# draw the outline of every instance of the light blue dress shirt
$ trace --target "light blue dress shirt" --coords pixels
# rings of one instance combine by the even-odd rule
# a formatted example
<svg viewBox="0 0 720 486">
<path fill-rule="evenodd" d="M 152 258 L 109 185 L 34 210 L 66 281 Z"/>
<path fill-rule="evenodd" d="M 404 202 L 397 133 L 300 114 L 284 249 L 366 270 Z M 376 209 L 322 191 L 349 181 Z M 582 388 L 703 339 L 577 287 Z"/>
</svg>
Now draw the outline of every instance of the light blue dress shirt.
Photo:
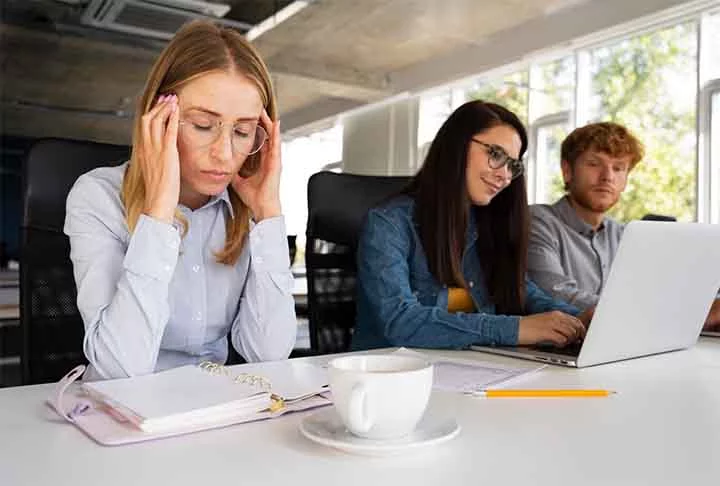
<svg viewBox="0 0 720 486">
<path fill-rule="evenodd" d="M 233 347 L 249 362 L 286 359 L 295 344 L 297 326 L 292 295 L 293 277 L 291 273 L 285 226 L 283 217 L 268 218 L 252 226 L 239 259 L 233 266 L 217 263 L 215 253 L 224 247 L 226 218 L 233 216 L 227 191 L 210 199 L 208 203 L 194 211 L 180 204 L 179 208 L 189 223 L 188 232 L 182 237 L 180 228 L 141 214 L 133 234 L 128 232 L 120 191 L 127 164 L 118 167 L 100 168 L 79 177 L 68 196 L 64 231 L 69 236 L 78 296 L 77 303 L 85 325 L 84 352 L 90 363 L 85 379 L 117 378 L 139 375 L 206 360 L 224 363 L 227 358 L 227 333 L 231 332 Z"/>
</svg>

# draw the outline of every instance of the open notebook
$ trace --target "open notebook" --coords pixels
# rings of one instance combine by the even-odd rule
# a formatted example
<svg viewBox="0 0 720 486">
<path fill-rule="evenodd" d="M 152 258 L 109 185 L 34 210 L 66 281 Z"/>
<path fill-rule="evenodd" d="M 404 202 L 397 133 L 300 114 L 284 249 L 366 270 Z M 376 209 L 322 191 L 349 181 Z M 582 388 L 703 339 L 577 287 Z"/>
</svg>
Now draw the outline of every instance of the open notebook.
<svg viewBox="0 0 720 486">
<path fill-rule="evenodd" d="M 58 383 L 55 394 L 49 401 L 55 410 L 101 444 L 114 445 L 176 435 L 272 417 L 285 413 L 330 404 L 330 400 L 322 394 L 327 393 L 327 373 L 323 368 L 307 363 L 291 361 L 280 361 L 226 367 L 207 363 L 197 366 L 190 365 L 138 377 L 84 383 L 69 392 L 68 387 L 83 372 L 80 366 Z"/>
</svg>

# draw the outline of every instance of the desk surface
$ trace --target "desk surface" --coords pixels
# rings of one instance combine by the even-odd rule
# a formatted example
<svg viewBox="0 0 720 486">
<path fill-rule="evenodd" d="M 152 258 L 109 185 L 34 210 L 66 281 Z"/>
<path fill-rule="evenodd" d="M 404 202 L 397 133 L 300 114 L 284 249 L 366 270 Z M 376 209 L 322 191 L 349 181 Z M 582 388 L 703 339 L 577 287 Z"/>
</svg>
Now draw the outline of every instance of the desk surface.
<svg viewBox="0 0 720 486">
<path fill-rule="evenodd" d="M 350 455 L 317 445 L 302 437 L 297 429 L 304 413 L 170 439 L 113 448 L 98 446 L 74 427 L 59 420 L 42 403 L 51 390 L 50 384 L 0 390 L 0 483 L 10 485 L 148 484 L 191 485 L 205 484 L 382 485 L 459 485 L 463 484 L 634 485 L 719 484 L 720 469 L 720 341 L 704 337 L 694 349 L 578 370 L 551 367 L 525 378 L 524 387 L 601 387 L 618 390 L 618 396 L 602 399 L 480 399 L 448 393 L 434 393 L 430 406 L 456 417 L 463 429 L 458 437 L 447 443 L 406 455 L 374 458 Z M 506 363 L 509 359 L 467 351 L 432 353 Z"/>
</svg>

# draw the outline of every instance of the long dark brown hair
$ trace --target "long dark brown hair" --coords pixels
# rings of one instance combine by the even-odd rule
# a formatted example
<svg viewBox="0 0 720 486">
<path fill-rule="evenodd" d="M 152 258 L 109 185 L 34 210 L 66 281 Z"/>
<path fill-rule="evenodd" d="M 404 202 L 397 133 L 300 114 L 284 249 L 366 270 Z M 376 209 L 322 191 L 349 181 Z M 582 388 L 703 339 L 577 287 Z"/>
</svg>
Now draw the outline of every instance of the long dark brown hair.
<svg viewBox="0 0 720 486">
<path fill-rule="evenodd" d="M 415 200 L 415 220 L 419 227 L 419 235 L 428 260 L 429 269 L 439 281 L 449 286 L 467 287 L 462 271 L 461 263 L 470 212 L 474 214 L 478 229 L 477 248 L 486 286 L 498 313 L 519 315 L 524 313 L 529 219 L 525 175 L 517 177 L 486 206 L 472 205 L 466 184 L 466 171 L 469 147 L 473 136 L 498 125 L 507 125 L 516 130 L 521 140 L 520 157 L 524 155 L 528 142 L 526 130 L 516 115 L 500 105 L 477 100 L 465 103 L 452 113 L 439 130 L 430 147 L 423 166 L 404 192 Z"/>
</svg>

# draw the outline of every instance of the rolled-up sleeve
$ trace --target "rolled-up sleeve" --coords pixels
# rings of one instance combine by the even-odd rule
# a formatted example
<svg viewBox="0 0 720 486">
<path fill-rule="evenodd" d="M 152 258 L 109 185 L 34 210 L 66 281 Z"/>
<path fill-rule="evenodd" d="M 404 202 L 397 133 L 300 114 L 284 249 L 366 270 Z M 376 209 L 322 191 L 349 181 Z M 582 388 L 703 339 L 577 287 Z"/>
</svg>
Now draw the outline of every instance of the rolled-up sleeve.
<svg viewBox="0 0 720 486">
<path fill-rule="evenodd" d="M 580 313 L 580 309 L 565 302 L 559 299 L 554 299 L 531 281 L 526 278 L 526 301 L 525 306 L 528 314 L 542 313 L 557 310 L 575 316 Z"/>
<path fill-rule="evenodd" d="M 284 218 L 280 216 L 262 220 L 251 229 L 248 240 L 250 256 L 250 263 L 247 278 L 239 305 L 238 313 L 232 327 L 232 342 L 234 347 L 248 362 L 286 359 L 294 347 L 297 331 L 297 323 L 292 293 L 293 283 L 293 276 L 290 269 L 289 253 Z"/>
<path fill-rule="evenodd" d="M 124 216 L 117 204 L 97 180 L 82 176 L 67 197 L 65 231 L 70 240 L 72 261 L 78 293 L 77 304 L 85 325 L 84 351 L 87 358 L 100 376 L 107 379 L 147 374 L 154 371 L 164 330 L 169 318 L 168 289 L 177 263 L 180 241 L 179 231 L 170 225 L 141 214 L 134 232 L 127 244 L 113 227 L 123 223 Z"/>
</svg>

